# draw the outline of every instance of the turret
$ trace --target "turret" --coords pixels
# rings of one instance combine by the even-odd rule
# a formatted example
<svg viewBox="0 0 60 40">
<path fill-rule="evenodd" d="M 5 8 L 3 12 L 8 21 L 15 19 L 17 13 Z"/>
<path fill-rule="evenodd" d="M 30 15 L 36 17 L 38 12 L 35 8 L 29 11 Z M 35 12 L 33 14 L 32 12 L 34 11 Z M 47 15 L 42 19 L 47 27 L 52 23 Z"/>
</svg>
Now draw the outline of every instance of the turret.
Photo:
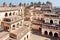
<svg viewBox="0 0 60 40">
<path fill-rule="evenodd" d="M 48 1 L 46 3 L 47 6 L 52 8 L 52 3 Z"/>
<path fill-rule="evenodd" d="M 10 2 L 9 7 L 12 7 L 12 3 L 11 4 Z"/>
<path fill-rule="evenodd" d="M 3 7 L 7 6 L 7 5 L 4 1 L 3 6 Z"/>
</svg>

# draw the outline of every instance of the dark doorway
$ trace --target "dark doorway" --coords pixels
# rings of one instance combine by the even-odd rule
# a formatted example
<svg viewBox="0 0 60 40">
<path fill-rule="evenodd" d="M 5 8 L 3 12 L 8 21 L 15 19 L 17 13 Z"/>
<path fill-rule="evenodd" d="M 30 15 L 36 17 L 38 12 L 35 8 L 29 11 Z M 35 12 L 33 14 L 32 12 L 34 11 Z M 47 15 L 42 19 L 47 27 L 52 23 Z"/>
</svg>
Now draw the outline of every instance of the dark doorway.
<svg viewBox="0 0 60 40">
<path fill-rule="evenodd" d="M 11 16 L 11 13 L 8 15 Z"/>
<path fill-rule="evenodd" d="M 28 36 L 27 34 L 27 38 L 28 40 Z"/>
<path fill-rule="evenodd" d="M 49 35 L 52 36 L 53 35 L 52 32 L 49 32 Z"/>
<path fill-rule="evenodd" d="M 45 23 L 45 20 L 43 20 L 43 23 Z"/>
<path fill-rule="evenodd" d="M 5 16 L 8 16 L 7 12 L 6 14 L 5 12 Z"/>
<path fill-rule="evenodd" d="M 50 20 L 50 24 L 53 24 L 53 20 Z"/>
<path fill-rule="evenodd" d="M 40 35 L 42 32 L 42 28 L 39 28 Z"/>
<path fill-rule="evenodd" d="M 46 31 L 43 33 L 46 35 L 48 35 L 48 32 Z"/>
<path fill-rule="evenodd" d="M 60 20 L 59 23 L 60 25 Z"/>
<path fill-rule="evenodd" d="M 54 37 L 58 37 L 58 34 L 56 33 L 54 33 Z"/>
</svg>

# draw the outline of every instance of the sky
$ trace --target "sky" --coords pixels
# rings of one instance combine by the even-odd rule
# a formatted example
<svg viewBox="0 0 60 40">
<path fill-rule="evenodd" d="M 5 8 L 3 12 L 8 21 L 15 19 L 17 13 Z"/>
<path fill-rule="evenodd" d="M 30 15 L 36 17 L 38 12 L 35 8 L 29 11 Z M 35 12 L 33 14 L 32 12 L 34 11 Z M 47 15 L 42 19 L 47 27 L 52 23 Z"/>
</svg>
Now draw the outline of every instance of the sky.
<svg viewBox="0 0 60 40">
<path fill-rule="evenodd" d="M 2 5 L 4 1 L 5 2 L 7 3 L 5 4 L 9 4 L 11 1 L 12 4 L 16 4 L 17 6 L 21 1 L 21 3 L 25 3 L 36 2 L 40 1 L 42 4 L 43 2 L 46 3 L 48 1 L 52 2 L 53 6 L 56 7 L 60 7 L 60 0 L 0 0 L 0 5 Z"/>
</svg>

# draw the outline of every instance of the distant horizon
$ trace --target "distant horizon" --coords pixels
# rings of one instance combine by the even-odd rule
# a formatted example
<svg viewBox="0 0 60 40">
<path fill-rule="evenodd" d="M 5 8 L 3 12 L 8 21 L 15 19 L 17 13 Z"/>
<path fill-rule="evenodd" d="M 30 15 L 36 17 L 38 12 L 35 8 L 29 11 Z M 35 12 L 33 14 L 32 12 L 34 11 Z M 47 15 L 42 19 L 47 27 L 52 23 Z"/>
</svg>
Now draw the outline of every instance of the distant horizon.
<svg viewBox="0 0 60 40">
<path fill-rule="evenodd" d="M 11 3 L 15 5 L 18 5 L 20 3 L 26 3 L 35 2 L 39 2 L 40 1 L 42 4 L 43 2 L 46 3 L 48 1 L 52 3 L 53 7 L 59 7 L 60 9 L 60 5 L 58 4 L 60 4 L 60 0 L 57 1 L 57 0 L 0 0 L 0 6 L 4 5 L 3 4 L 3 2 L 7 2 L 6 3 L 8 6 L 10 2 Z"/>
</svg>

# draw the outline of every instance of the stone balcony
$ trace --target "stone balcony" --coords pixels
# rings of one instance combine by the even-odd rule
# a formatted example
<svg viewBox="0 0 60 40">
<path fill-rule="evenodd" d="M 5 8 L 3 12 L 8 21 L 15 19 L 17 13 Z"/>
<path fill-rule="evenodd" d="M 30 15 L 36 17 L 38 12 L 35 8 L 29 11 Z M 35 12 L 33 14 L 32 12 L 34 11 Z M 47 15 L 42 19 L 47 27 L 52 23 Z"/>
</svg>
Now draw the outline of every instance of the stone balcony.
<svg viewBox="0 0 60 40">
<path fill-rule="evenodd" d="M 21 20 L 24 20 L 20 17 L 13 17 L 15 18 L 9 17 L 11 18 L 4 18 L 4 20 L 2 22 L 9 24 L 12 24 L 17 22 Z M 5 19 L 6 19 L 6 20 L 5 21 Z M 7 20 L 8 20 L 8 21 L 7 22 Z"/>
<path fill-rule="evenodd" d="M 60 30 L 60 25 L 52 24 L 48 23 L 44 23 L 44 21 L 38 21 L 34 20 L 36 21 L 32 21 L 32 24 L 38 25 L 42 28 L 52 29 L 56 30 Z"/>
<path fill-rule="evenodd" d="M 43 7 L 42 6 L 42 10 L 53 10 L 51 8 Z"/>
<path fill-rule="evenodd" d="M 60 14 L 51 12 L 49 13 L 45 13 L 44 16 L 47 17 L 59 18 Z"/>
<path fill-rule="evenodd" d="M 40 27 L 44 28 L 56 30 L 60 30 L 60 26 L 59 25 L 49 24 L 41 24 L 42 26 Z"/>
<path fill-rule="evenodd" d="M 57 25 L 51 24 L 53 25 L 49 24 L 41 24 L 42 26 L 40 27 L 44 28 L 56 30 L 60 30 L 60 29 L 59 25 Z"/>
<path fill-rule="evenodd" d="M 49 18 L 47 17 L 52 18 L 58 18 L 59 20 L 59 16 L 57 15 L 44 15 L 44 17 L 45 17 Z"/>
<path fill-rule="evenodd" d="M 3 19 L 3 21 L 8 22 L 12 22 L 23 18 L 20 16 L 13 16 L 11 17 L 7 17 Z"/>
<path fill-rule="evenodd" d="M 37 20 L 32 21 L 33 24 L 38 24 L 39 25 L 45 21 Z"/>
</svg>

